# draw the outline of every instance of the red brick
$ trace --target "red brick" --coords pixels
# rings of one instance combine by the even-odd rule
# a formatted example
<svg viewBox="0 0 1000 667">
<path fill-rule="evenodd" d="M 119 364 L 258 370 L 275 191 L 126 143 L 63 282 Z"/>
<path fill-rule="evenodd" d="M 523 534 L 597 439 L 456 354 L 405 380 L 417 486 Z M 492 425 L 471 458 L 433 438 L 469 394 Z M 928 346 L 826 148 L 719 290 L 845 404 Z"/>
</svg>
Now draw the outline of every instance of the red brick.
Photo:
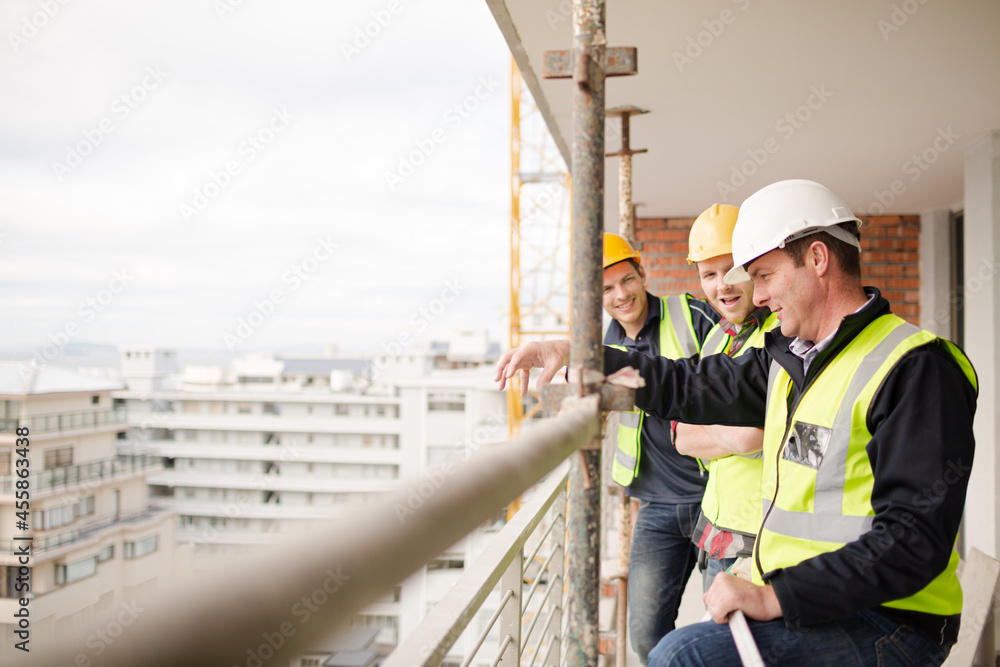
<svg viewBox="0 0 1000 667">
<path fill-rule="evenodd" d="M 684 230 L 674 229 L 657 229 L 636 234 L 641 241 L 682 241 L 686 243 L 688 235 Z"/>
<path fill-rule="evenodd" d="M 661 218 L 648 219 L 646 218 L 640 218 L 636 220 L 636 229 L 658 229 L 666 227 L 666 220 Z"/>
<path fill-rule="evenodd" d="M 919 289 L 919 280 L 915 278 L 888 278 L 887 283 L 887 287 L 894 289 Z"/>
</svg>

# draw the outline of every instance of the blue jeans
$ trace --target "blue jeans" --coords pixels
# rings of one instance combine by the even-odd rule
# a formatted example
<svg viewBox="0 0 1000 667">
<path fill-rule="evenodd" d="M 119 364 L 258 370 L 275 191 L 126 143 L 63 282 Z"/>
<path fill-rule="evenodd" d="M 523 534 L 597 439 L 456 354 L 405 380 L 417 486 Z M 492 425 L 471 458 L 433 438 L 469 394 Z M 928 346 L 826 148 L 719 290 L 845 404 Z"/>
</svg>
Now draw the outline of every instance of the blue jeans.
<svg viewBox="0 0 1000 667">
<path fill-rule="evenodd" d="M 646 664 L 648 654 L 661 638 L 674 628 L 681 597 L 697 559 L 697 549 L 690 540 L 701 503 L 679 504 L 667 504 L 642 501 L 637 515 L 631 548 L 628 585 L 629 607 L 629 628 L 632 646 L 642 663 Z"/>
<path fill-rule="evenodd" d="M 724 572 L 736 562 L 737 558 L 712 559 L 707 559 L 707 566 L 704 572 L 703 591 L 707 592 L 717 574 Z"/>
<path fill-rule="evenodd" d="M 764 622 L 747 619 L 765 665 L 823 666 L 844 667 L 851 665 L 879 667 L 894 665 L 936 666 L 942 663 L 951 645 L 943 647 L 934 640 L 869 609 L 842 621 L 799 630 L 789 630 L 782 619 Z M 649 655 L 650 666 L 700 667 L 722 665 L 739 665 L 740 661 L 729 626 L 708 621 L 678 629 L 666 636 Z"/>
</svg>

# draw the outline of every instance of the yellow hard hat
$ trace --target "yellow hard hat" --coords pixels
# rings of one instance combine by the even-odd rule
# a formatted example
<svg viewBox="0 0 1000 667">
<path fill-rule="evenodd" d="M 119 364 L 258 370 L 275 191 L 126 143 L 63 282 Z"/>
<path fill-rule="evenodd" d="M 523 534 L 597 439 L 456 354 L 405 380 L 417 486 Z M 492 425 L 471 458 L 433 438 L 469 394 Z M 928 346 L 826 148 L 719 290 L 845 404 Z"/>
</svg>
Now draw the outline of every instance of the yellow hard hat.
<svg viewBox="0 0 1000 667">
<path fill-rule="evenodd" d="M 689 253 L 687 259 L 689 264 L 732 253 L 732 237 L 739 210 L 736 206 L 721 204 L 714 204 L 697 217 L 691 228 L 689 239 Z"/>
<path fill-rule="evenodd" d="M 612 265 L 632 258 L 636 263 L 640 263 L 640 253 L 634 249 L 628 241 L 623 237 L 617 234 L 611 233 L 605 233 L 603 239 L 603 269 Z"/>
</svg>

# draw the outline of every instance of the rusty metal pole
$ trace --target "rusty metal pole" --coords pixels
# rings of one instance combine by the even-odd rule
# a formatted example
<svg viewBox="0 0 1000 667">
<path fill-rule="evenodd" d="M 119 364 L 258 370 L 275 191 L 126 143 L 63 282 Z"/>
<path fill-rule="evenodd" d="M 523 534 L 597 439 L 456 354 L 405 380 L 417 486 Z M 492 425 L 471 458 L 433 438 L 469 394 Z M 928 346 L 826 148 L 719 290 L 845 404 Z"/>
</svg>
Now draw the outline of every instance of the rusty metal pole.
<svg viewBox="0 0 1000 667">
<path fill-rule="evenodd" d="M 632 201 L 632 154 L 645 153 L 646 149 L 633 150 L 630 145 L 630 116 L 649 112 L 634 106 L 623 106 L 607 110 L 607 115 L 619 116 L 621 120 L 621 145 L 618 152 L 606 153 L 607 157 L 619 156 L 619 234 L 632 244 L 636 245 L 635 226 L 635 211 Z M 627 658 L 628 581 L 632 532 L 631 509 L 631 499 L 626 488 L 619 488 L 621 496 L 618 563 L 615 649 L 616 667 L 625 667 Z"/>
<path fill-rule="evenodd" d="M 603 244 L 605 77 L 630 75 L 637 73 L 637 50 L 633 47 L 608 48 L 605 35 L 605 0 L 573 0 L 574 43 L 572 51 L 549 51 L 544 54 L 543 72 L 546 78 L 572 78 L 575 82 L 573 97 L 571 277 L 572 289 L 569 393 L 580 397 L 601 393 L 602 410 L 617 409 L 604 399 L 601 323 Z M 599 599 L 601 467 L 601 440 L 598 436 L 572 460 L 570 472 L 567 529 L 567 629 L 565 665 L 572 667 L 591 667 L 597 663 L 599 648 L 598 603 Z"/>
<path fill-rule="evenodd" d="M 630 119 L 632 115 L 644 114 L 649 112 L 634 106 L 628 105 L 607 110 L 607 115 L 619 116 L 621 120 L 621 145 L 618 151 L 606 155 L 610 157 L 619 156 L 619 234 L 625 238 L 634 245 L 636 241 L 635 230 L 635 213 L 632 201 L 632 155 L 647 152 L 647 149 L 632 149 L 630 145 Z"/>
<path fill-rule="evenodd" d="M 573 191 L 572 210 L 571 271 L 573 290 L 571 308 L 572 335 L 569 367 L 577 380 L 579 396 L 593 393 L 597 387 L 588 387 L 585 381 L 592 370 L 600 381 L 603 375 L 601 328 L 603 234 L 604 136 L 605 100 L 604 92 L 605 4 L 603 0 L 574 0 L 574 66 L 572 168 Z M 601 454 L 599 437 L 596 448 L 585 449 L 572 459 L 569 482 L 568 553 L 567 648 L 564 664 L 571 667 L 594 666 L 597 662 L 599 630 Z"/>
</svg>

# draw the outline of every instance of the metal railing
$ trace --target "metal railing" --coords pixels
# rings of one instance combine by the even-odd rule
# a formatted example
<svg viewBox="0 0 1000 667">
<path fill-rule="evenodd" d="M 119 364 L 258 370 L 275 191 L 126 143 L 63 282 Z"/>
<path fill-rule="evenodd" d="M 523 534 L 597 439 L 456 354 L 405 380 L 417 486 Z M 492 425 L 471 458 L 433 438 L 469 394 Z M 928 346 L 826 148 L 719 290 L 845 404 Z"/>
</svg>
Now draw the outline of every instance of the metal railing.
<svg viewBox="0 0 1000 667">
<path fill-rule="evenodd" d="M 105 481 L 110 481 L 114 478 L 162 467 L 161 458 L 144 454 L 136 455 L 119 455 L 117 458 L 34 472 L 23 478 L 13 475 L 0 476 L 0 494 L 13 494 L 17 480 L 28 479 L 28 489 L 33 495 L 56 491 L 70 492 L 81 486 L 98 486 Z"/>
<path fill-rule="evenodd" d="M 324 642 L 333 628 L 342 627 L 357 613 L 390 592 L 400 582 L 460 540 L 598 435 L 600 424 L 596 402 L 585 402 L 555 419 L 545 421 L 504 446 L 483 449 L 437 481 L 423 480 L 349 517 L 317 522 L 314 529 L 241 563 L 236 563 L 210 581 L 178 581 L 101 654 L 101 667 L 132 667 L 137 664 L 211 666 L 255 663 L 264 659 L 282 664 Z M 40 647 L 22 660 L 24 667 L 50 667 L 54 664 L 71 664 L 79 653 L 87 652 L 87 633 L 63 636 L 59 646 Z M 309 615 L 301 614 L 308 602 Z"/>
<path fill-rule="evenodd" d="M 501 530 L 483 553 L 426 617 L 420 625 L 383 663 L 383 667 L 429 667 L 440 664 L 499 583 L 500 603 L 467 656 L 463 667 L 471 664 L 487 638 L 495 628 L 499 630 L 498 648 L 490 664 L 533 665 L 555 666 L 559 664 L 561 636 L 566 494 L 568 471 L 565 466 L 555 472 L 537 488 L 535 494 Z"/>
<path fill-rule="evenodd" d="M 8 418 L 0 419 L 0 433 L 15 433 L 17 428 L 27 427 L 32 435 L 101 426 L 111 424 L 127 424 L 127 411 L 121 407 L 107 410 L 73 412 L 51 413 L 27 416 L 23 418 Z"/>
<path fill-rule="evenodd" d="M 20 554 L 25 544 L 29 545 L 31 555 L 39 555 L 66 545 L 87 539 L 97 532 L 118 524 L 139 521 L 151 517 L 164 511 L 161 507 L 151 504 L 140 511 L 129 513 L 108 514 L 93 518 L 64 530 L 41 533 L 36 532 L 31 541 L 0 540 L 0 554 Z"/>
</svg>

